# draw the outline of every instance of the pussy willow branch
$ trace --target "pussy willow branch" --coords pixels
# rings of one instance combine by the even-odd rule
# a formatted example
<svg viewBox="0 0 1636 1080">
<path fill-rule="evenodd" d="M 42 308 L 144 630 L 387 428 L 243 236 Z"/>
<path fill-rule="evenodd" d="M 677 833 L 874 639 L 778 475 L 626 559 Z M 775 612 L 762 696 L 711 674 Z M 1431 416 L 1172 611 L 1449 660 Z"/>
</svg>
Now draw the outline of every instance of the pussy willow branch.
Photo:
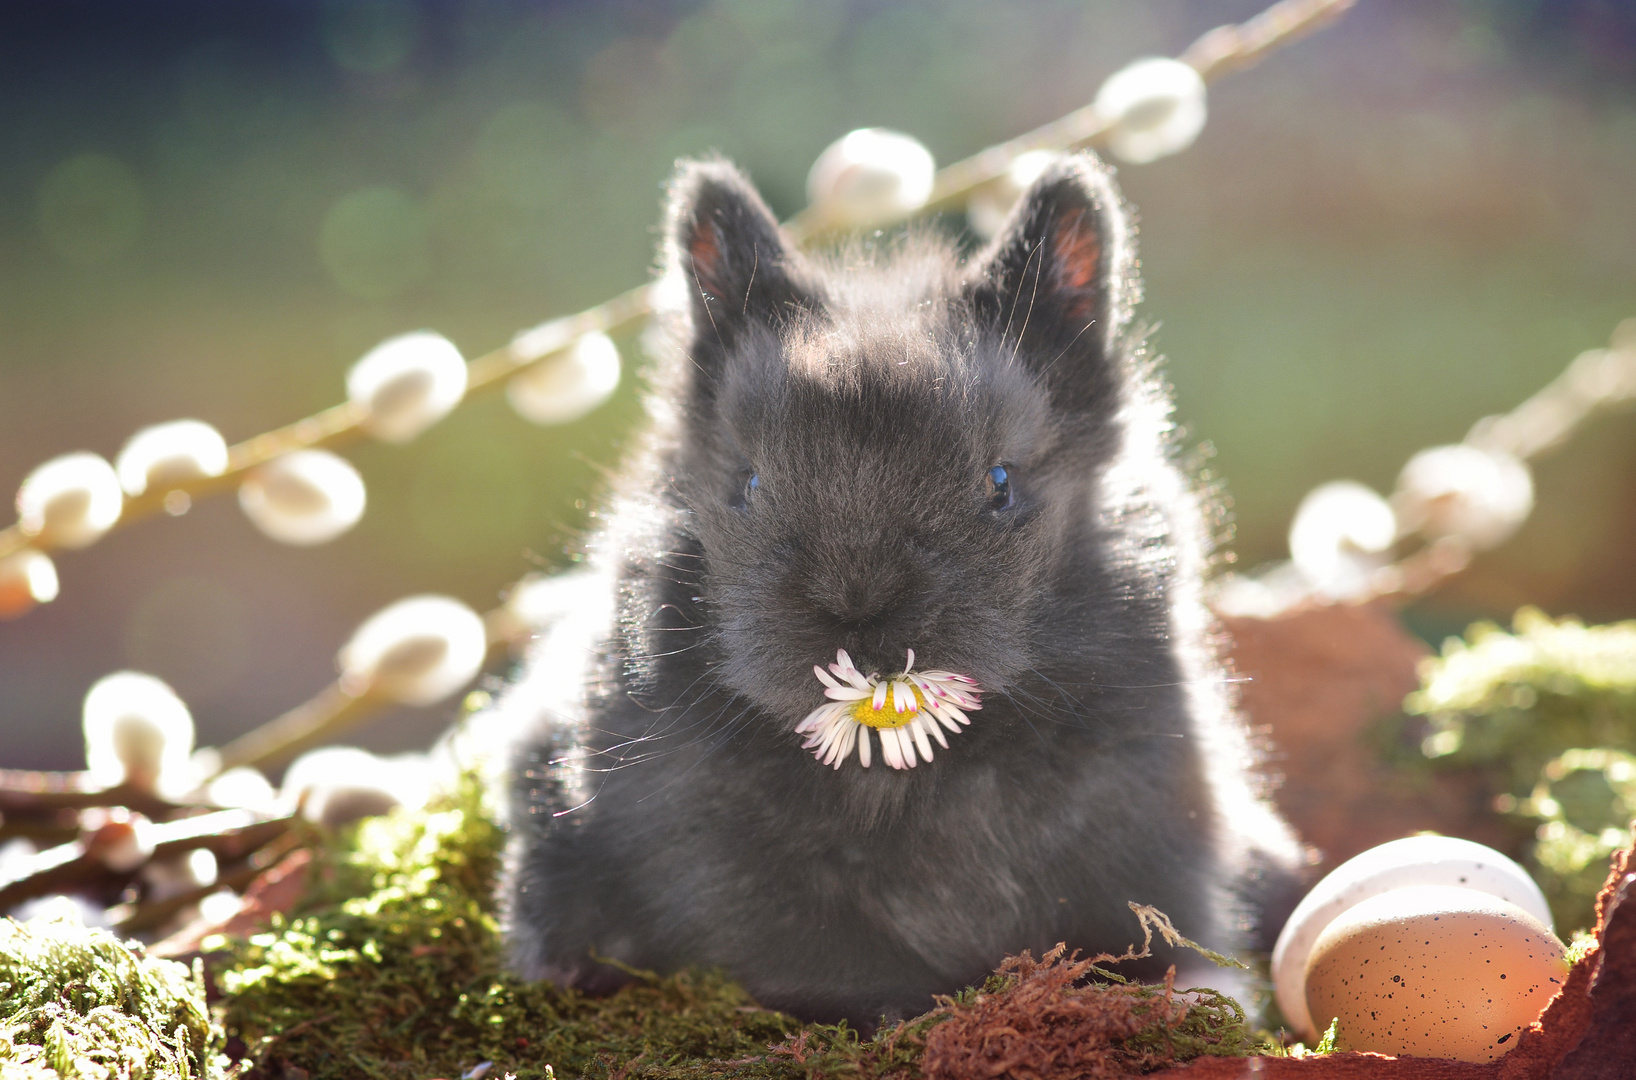
<svg viewBox="0 0 1636 1080">
<path fill-rule="evenodd" d="M 171 492 L 180 491 L 193 500 L 235 487 L 253 468 L 298 449 L 342 446 L 362 437 L 363 407 L 349 401 L 230 447 L 227 471 L 219 475 L 168 486 L 126 499 L 115 529 L 158 513 Z M 1351 7 L 1356 0 L 1282 0 L 1245 23 L 1216 28 L 1195 41 L 1180 57 L 1208 81 L 1253 66 L 1274 50 L 1334 20 Z M 654 310 L 652 286 L 640 286 L 595 307 L 518 333 L 511 343 L 469 361 L 466 399 L 498 387 L 514 374 L 546 359 L 589 331 L 619 332 L 647 317 Z M 932 195 L 920 212 L 950 206 L 1003 175 L 1018 155 L 1032 150 L 1077 148 L 1096 145 L 1104 139 L 1112 126 L 1089 105 L 1037 129 L 948 166 L 937 172 Z M 803 243 L 829 230 L 830 224 L 810 207 L 786 223 L 792 235 Z M 42 538 L 31 538 L 16 525 L 0 530 L 0 559 L 29 546 L 46 547 Z"/>
<path fill-rule="evenodd" d="M 313 697 L 223 746 L 213 770 L 215 775 L 238 766 L 262 766 L 282 762 L 303 749 L 324 744 L 364 722 L 392 703 L 372 694 L 367 687 L 356 689 L 339 678 Z M 504 604 L 483 615 L 490 659 L 497 652 L 520 646 L 530 638 L 533 629 L 522 622 Z"/>
<path fill-rule="evenodd" d="M 231 808 L 149 826 L 146 835 L 152 846 L 148 859 L 126 870 L 112 870 L 103 863 L 87 841 L 74 841 L 23 858 L 0 879 L 0 913 L 30 899 L 55 893 L 97 889 L 115 891 L 136 878 L 148 860 L 171 858 L 204 848 L 225 862 L 245 858 L 295 827 L 294 817 L 273 818 L 247 810 Z"/>
<path fill-rule="evenodd" d="M 1273 51 L 1333 22 L 1353 6 L 1354 0 L 1283 0 L 1242 24 L 1221 26 L 1202 35 L 1177 58 L 1195 68 L 1206 83 L 1254 66 Z M 1097 146 L 1105 140 L 1114 125 L 1089 104 L 1038 128 L 943 168 L 936 174 L 932 193 L 922 210 L 936 210 L 961 202 L 976 190 L 1005 176 L 1012 163 L 1023 154 L 1038 150 L 1066 150 Z M 819 208 L 808 207 L 787 224 L 798 239 L 826 231 L 830 225 L 822 219 Z"/>
<path fill-rule="evenodd" d="M 1510 412 L 1478 421 L 1467 442 L 1531 459 L 1560 446 L 1594 416 L 1636 401 L 1636 318 L 1620 323 L 1610 348 L 1582 354 L 1562 374 Z M 221 768 L 282 760 L 300 749 L 322 743 L 360 723 L 386 704 L 365 692 L 354 695 L 338 680 L 308 701 L 231 742 L 221 750 Z M 1429 591 L 1469 566 L 1473 553 L 1468 544 L 1452 536 L 1432 541 L 1392 565 L 1378 570 L 1367 593 L 1348 602 L 1387 600 L 1405 602 Z M 499 650 L 518 647 L 528 642 L 532 631 L 504 604 L 483 615 L 491 655 Z"/>
<path fill-rule="evenodd" d="M 1580 354 L 1560 375 L 1509 412 L 1482 418 L 1474 425 L 1463 441 L 1477 448 L 1513 456 L 1524 461 L 1537 460 L 1562 446 L 1597 415 L 1629 407 L 1636 402 L 1636 316 L 1620 323 L 1611 336 L 1609 347 Z M 1433 541 L 1392 564 L 1375 572 L 1365 593 L 1347 602 L 1364 603 L 1376 600 L 1407 602 L 1433 589 L 1468 567 L 1476 553 L 1468 542 L 1451 535 Z"/>
</svg>

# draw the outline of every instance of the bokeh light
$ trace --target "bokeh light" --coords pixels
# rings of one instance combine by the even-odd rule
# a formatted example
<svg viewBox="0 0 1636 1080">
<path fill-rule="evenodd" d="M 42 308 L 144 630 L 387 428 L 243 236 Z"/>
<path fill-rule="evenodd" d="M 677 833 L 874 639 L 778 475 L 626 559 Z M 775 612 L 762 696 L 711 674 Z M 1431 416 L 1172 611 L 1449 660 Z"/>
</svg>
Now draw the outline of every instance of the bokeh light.
<svg viewBox="0 0 1636 1080">
<path fill-rule="evenodd" d="M 145 216 L 144 201 L 140 183 L 130 168 L 117 159 L 102 153 L 81 153 L 59 163 L 40 181 L 37 198 L 39 227 L 48 245 L 61 257 L 73 263 L 92 264 L 109 262 L 130 250 L 142 233 Z"/>
<path fill-rule="evenodd" d="M 402 0 L 328 0 L 323 4 L 321 30 L 324 45 L 335 62 L 343 68 L 357 72 L 378 73 L 397 67 L 409 57 L 415 45 L 420 20 L 418 5 Z"/>
<path fill-rule="evenodd" d="M 406 194 L 387 186 L 371 186 L 350 192 L 336 200 L 325 214 L 318 235 L 318 253 L 333 282 L 345 292 L 361 298 L 378 300 L 393 297 L 425 278 L 431 272 L 432 264 L 425 214 Z"/>
</svg>

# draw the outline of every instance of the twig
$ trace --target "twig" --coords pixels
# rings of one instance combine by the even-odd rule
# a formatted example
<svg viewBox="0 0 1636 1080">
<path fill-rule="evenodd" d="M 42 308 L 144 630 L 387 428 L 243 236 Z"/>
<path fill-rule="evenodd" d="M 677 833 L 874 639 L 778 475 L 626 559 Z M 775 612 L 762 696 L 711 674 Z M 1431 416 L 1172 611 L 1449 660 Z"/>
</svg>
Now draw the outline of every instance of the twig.
<svg viewBox="0 0 1636 1080">
<path fill-rule="evenodd" d="M 350 693 L 337 680 L 312 698 L 274 719 L 233 740 L 221 749 L 217 775 L 235 767 L 256 765 L 279 759 L 349 728 L 377 712 L 383 703 L 369 696 Z"/>
<path fill-rule="evenodd" d="M 215 881 L 207 885 L 202 885 L 162 900 L 123 905 L 109 911 L 109 916 L 118 930 L 124 934 L 135 934 L 149 931 L 161 926 L 183 910 L 224 888 L 240 894 L 265 868 L 246 863 L 235 870 L 218 875 Z"/>
<path fill-rule="evenodd" d="M 36 824 L 55 829 L 64 816 L 87 808 L 123 806 L 156 820 L 164 820 L 183 810 L 183 806 L 160 797 L 148 791 L 125 784 L 105 788 L 93 784 L 88 773 L 0 769 L 0 839 L 25 831 L 27 825 Z"/>
<path fill-rule="evenodd" d="M 1636 317 L 1622 321 L 1610 337 L 1610 347 L 1583 352 L 1556 378 L 1509 412 L 1483 418 L 1474 425 L 1464 441 L 1469 445 L 1531 461 L 1540 458 L 1562 446 L 1596 416 L 1629 407 L 1636 399 Z M 1406 602 L 1430 591 L 1470 566 L 1474 553 L 1469 544 L 1457 537 L 1442 537 L 1375 574 L 1369 591 L 1358 602 L 1380 599 Z"/>
<path fill-rule="evenodd" d="M 1195 68 L 1206 82 L 1252 67 L 1273 51 L 1332 23 L 1353 6 L 1354 0 L 1286 0 L 1267 9 L 1243 23 L 1220 27 L 1207 33 L 1194 42 L 1179 58 Z"/>
<path fill-rule="evenodd" d="M 1464 441 L 1469 446 L 1525 461 L 1538 459 L 1560 448 L 1595 417 L 1630 407 L 1636 400 L 1636 319 L 1624 319 L 1611 334 L 1609 346 L 1580 354 L 1552 381 L 1507 413 L 1485 417 L 1474 424 Z M 1476 553 L 1470 542 L 1458 536 L 1437 537 L 1371 574 L 1364 588 L 1335 601 L 1310 590 L 1288 597 L 1276 610 L 1286 614 L 1336 602 L 1352 605 L 1383 601 L 1402 605 L 1430 592 L 1470 566 Z"/>
<path fill-rule="evenodd" d="M 222 747 L 212 777 L 239 766 L 261 766 L 282 761 L 309 747 L 325 744 L 341 733 L 371 719 L 393 702 L 364 691 L 356 692 L 348 688 L 344 680 L 337 680 L 306 701 L 278 717 L 255 728 Z M 526 636 L 503 605 L 485 614 L 490 656 L 500 647 L 519 644 Z"/>
<path fill-rule="evenodd" d="M 171 493 L 179 490 L 193 500 L 235 487 L 251 469 L 295 450 L 343 445 L 361 438 L 364 408 L 349 401 L 230 447 L 227 471 L 217 476 L 166 485 L 126 500 L 115 529 L 158 513 Z M 466 399 L 500 386 L 511 376 L 566 348 L 577 338 L 591 331 L 618 332 L 647 317 L 654 309 L 652 286 L 641 286 L 590 309 L 518 333 L 509 344 L 469 361 Z M 1207 81 L 1253 66 L 1272 51 L 1333 20 L 1350 8 L 1355 0 L 1282 0 L 1242 25 L 1218 27 L 1197 40 L 1182 55 Z M 1026 134 L 945 167 L 937 173 L 931 198 L 917 213 L 945 207 L 1004 175 L 1017 155 L 1036 149 L 1069 149 L 1092 145 L 1107 135 L 1110 124 L 1088 105 Z M 801 243 L 829 230 L 832 224 L 810 207 L 786 223 L 792 235 Z M 14 525 L 0 530 L 0 559 L 30 546 L 49 547 Z"/>
<path fill-rule="evenodd" d="M 144 837 L 152 843 L 151 856 L 145 861 L 126 870 L 109 869 L 85 838 L 48 849 L 20 862 L 20 866 L 0 881 L 0 913 L 32 898 L 64 892 L 114 893 L 136 878 L 148 860 L 179 855 L 203 848 L 225 861 L 245 858 L 288 831 L 296 820 L 292 817 L 269 818 L 247 810 L 232 809 L 198 815 L 167 823 L 147 825 Z"/>
<path fill-rule="evenodd" d="M 1243 24 L 1222 26 L 1205 33 L 1178 58 L 1194 67 L 1206 82 L 1253 66 L 1275 50 L 1339 18 L 1356 0 L 1282 0 Z M 937 173 L 931 196 L 923 209 L 934 210 L 956 203 L 978 189 L 1003 177 L 1020 155 L 1037 150 L 1067 150 L 1100 145 L 1110 132 L 1113 125 L 1089 104 L 1031 131 L 945 167 Z M 810 206 L 788 224 L 798 239 L 821 233 L 832 227 Z"/>
</svg>

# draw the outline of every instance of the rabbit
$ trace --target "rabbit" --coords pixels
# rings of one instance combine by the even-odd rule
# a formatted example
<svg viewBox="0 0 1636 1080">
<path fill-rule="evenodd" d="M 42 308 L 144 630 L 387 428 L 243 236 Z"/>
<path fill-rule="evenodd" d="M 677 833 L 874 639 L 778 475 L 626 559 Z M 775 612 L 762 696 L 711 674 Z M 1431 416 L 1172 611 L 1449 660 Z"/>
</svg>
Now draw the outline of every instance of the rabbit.
<svg viewBox="0 0 1636 1080">
<path fill-rule="evenodd" d="M 682 161 L 671 180 L 661 261 L 671 353 L 653 377 L 651 435 L 619 479 L 583 572 L 565 583 L 564 620 L 543 639 L 497 707 L 526 725 L 511 766 L 503 921 L 516 971 L 598 993 L 617 988 L 631 969 L 723 968 L 765 1005 L 809 1020 L 863 1025 L 923 1012 L 1023 949 L 1120 953 L 1141 934 L 1128 902 L 1156 905 L 1183 934 L 1219 949 L 1265 948 L 1294 898 L 1299 846 L 1269 803 L 1223 677 L 1201 591 L 1207 553 L 1201 499 L 1174 462 L 1168 399 L 1130 317 L 1139 293 L 1131 218 L 1108 170 L 1090 153 L 1061 157 L 1031 186 L 991 244 L 965 261 L 934 234 L 851 244 L 829 258 L 797 251 L 744 175 L 722 160 Z M 862 725 L 814 752 L 811 716 L 828 700 L 875 696 L 898 674 L 926 730 L 895 732 Z M 1152 978 L 1178 958 L 1162 949 L 1130 972 Z"/>
</svg>

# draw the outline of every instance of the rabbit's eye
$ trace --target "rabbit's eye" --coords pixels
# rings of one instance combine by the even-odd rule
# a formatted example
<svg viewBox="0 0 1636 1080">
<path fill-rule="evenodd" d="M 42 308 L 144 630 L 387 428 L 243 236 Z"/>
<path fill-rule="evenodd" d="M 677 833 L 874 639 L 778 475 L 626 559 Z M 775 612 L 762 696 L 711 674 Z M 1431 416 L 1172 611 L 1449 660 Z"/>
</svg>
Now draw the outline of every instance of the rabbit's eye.
<svg viewBox="0 0 1636 1080">
<path fill-rule="evenodd" d="M 986 483 L 989 507 L 993 511 L 1003 511 L 1012 508 L 1014 498 L 1010 472 L 1005 465 L 997 465 L 987 470 Z"/>
<path fill-rule="evenodd" d="M 729 502 L 734 509 L 742 510 L 747 509 L 750 501 L 759 487 L 759 478 L 757 474 L 749 470 L 744 470 L 740 477 L 740 482 Z"/>
</svg>

